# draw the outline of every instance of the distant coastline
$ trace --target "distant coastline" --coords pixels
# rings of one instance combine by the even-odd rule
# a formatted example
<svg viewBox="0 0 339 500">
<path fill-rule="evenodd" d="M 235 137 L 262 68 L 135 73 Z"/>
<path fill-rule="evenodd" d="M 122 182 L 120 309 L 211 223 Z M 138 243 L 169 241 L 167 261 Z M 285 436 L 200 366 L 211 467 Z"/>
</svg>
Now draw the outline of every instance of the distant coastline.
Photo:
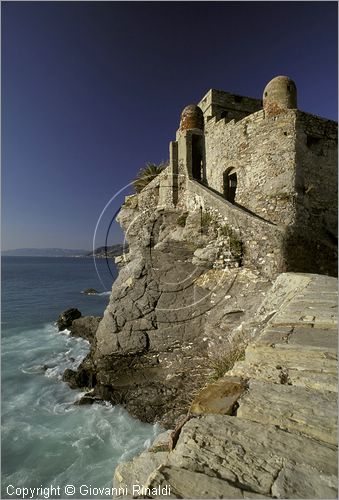
<svg viewBox="0 0 339 500">
<path fill-rule="evenodd" d="M 124 248 L 122 244 L 116 244 L 106 247 L 97 247 L 94 251 L 75 249 L 49 248 L 44 248 L 40 249 L 36 248 L 26 248 L 6 250 L 1 251 L 1 256 L 4 257 L 62 257 L 73 257 L 81 258 L 92 257 L 103 258 L 107 257 L 112 258 L 123 253 Z"/>
</svg>

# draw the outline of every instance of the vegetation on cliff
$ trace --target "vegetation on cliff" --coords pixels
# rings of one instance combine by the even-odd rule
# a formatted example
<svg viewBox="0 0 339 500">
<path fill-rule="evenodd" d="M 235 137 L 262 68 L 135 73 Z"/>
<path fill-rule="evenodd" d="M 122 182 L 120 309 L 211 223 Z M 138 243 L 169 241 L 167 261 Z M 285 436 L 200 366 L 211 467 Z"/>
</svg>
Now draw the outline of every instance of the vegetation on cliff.
<svg viewBox="0 0 339 500">
<path fill-rule="evenodd" d="M 136 192 L 136 193 L 140 193 L 156 176 L 160 174 L 167 165 L 167 163 L 163 162 L 159 164 L 148 162 L 145 167 L 142 168 L 137 175 L 136 179 L 133 182 L 133 186 Z"/>
</svg>

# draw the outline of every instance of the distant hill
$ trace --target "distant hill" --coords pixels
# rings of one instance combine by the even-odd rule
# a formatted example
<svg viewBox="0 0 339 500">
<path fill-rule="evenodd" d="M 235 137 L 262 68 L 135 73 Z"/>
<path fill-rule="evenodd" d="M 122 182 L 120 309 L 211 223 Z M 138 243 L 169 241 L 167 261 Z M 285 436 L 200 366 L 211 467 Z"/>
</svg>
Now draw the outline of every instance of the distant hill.
<svg viewBox="0 0 339 500">
<path fill-rule="evenodd" d="M 116 245 L 107 246 L 107 251 L 105 251 L 106 247 L 104 246 L 96 248 L 94 252 L 92 251 L 76 249 L 47 248 L 38 249 L 36 248 L 25 248 L 1 251 L 1 255 L 4 256 L 31 257 L 93 257 L 93 255 L 98 258 L 103 258 L 107 257 L 112 258 L 122 254 L 124 250 L 127 251 L 127 247 L 120 244 L 114 244 Z"/>
<path fill-rule="evenodd" d="M 106 256 L 109 258 L 113 258 L 113 257 L 121 255 L 124 251 L 128 251 L 127 247 L 121 244 L 116 244 L 114 245 L 108 246 L 106 247 L 104 246 L 96 248 L 94 252 L 87 253 L 88 258 L 89 257 L 94 256 L 98 258 L 105 258 Z"/>
<path fill-rule="evenodd" d="M 2 257 L 3 256 L 31 257 L 83 257 L 88 254 L 88 250 L 72 249 L 50 248 L 44 248 L 40 249 L 34 248 L 22 248 L 20 249 L 6 250 L 1 252 Z"/>
</svg>

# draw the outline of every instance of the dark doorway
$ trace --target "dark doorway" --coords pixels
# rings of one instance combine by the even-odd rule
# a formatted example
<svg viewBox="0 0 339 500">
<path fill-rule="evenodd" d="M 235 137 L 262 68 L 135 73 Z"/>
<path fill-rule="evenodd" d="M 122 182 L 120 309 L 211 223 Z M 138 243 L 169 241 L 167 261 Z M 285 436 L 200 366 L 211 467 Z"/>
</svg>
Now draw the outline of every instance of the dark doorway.
<svg viewBox="0 0 339 500">
<path fill-rule="evenodd" d="M 237 175 L 233 168 L 232 170 L 228 170 L 223 174 L 224 192 L 225 199 L 232 203 L 236 202 L 235 201 L 235 198 L 237 186 Z"/>
<path fill-rule="evenodd" d="M 202 140 L 201 136 L 197 135 L 192 135 L 192 175 L 195 180 L 201 181 L 202 179 L 202 148 L 201 144 Z"/>
</svg>

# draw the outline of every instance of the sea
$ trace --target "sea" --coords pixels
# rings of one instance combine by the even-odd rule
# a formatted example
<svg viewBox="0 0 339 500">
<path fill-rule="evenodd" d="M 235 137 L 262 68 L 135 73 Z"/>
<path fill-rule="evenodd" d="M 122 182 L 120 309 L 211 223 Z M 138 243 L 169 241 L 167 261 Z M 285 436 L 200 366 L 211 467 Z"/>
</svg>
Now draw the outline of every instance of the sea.
<svg viewBox="0 0 339 500">
<path fill-rule="evenodd" d="M 108 270 L 106 259 L 96 259 L 95 264 L 92 258 L 14 257 L 2 257 L 2 285 L 1 412 L 2 416 L 1 449 L 1 465 L 2 469 L 1 498 L 112 498 L 102 488 L 111 488 L 114 470 L 119 462 L 129 460 L 139 452 L 148 447 L 161 429 L 156 425 L 143 423 L 132 417 L 121 407 L 106 403 L 83 406 L 73 404 L 84 394 L 79 390 L 72 390 L 62 380 L 63 371 L 67 368 L 75 369 L 89 350 L 89 343 L 83 339 L 71 337 L 69 331 L 58 332 L 55 323 L 61 311 L 76 306 L 83 315 L 102 316 L 108 301 L 112 283 L 117 274 L 113 263 Z M 100 292 L 96 295 L 86 295 L 81 292 L 87 288 L 94 288 Z"/>
</svg>

